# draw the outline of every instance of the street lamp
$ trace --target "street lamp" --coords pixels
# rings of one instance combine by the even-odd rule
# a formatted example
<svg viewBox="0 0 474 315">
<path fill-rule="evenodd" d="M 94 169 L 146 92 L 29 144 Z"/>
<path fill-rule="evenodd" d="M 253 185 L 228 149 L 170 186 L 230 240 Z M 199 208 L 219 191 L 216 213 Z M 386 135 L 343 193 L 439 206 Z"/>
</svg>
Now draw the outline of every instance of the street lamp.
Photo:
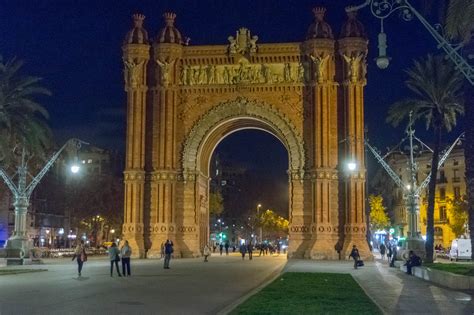
<svg viewBox="0 0 474 315">
<path fill-rule="evenodd" d="M 376 59 L 376 63 L 379 68 L 384 69 L 388 67 L 390 58 L 386 54 L 386 50 L 387 46 L 386 41 L 386 36 L 383 29 L 383 25 L 384 19 L 389 17 L 393 13 L 397 11 L 401 13 L 401 17 L 406 21 L 411 21 L 415 16 L 435 40 L 438 44 L 438 49 L 443 49 L 446 54 L 463 74 L 470 83 L 472 85 L 474 85 L 474 67 L 469 64 L 466 59 L 463 58 L 459 52 L 463 48 L 464 44 L 463 42 L 453 45 L 436 29 L 412 6 L 408 0 L 367 0 L 360 5 L 347 7 L 346 12 L 356 11 L 365 7 L 370 6 L 372 15 L 381 20 L 381 30 L 378 36 L 378 41 L 379 55 Z"/>
<path fill-rule="evenodd" d="M 347 169 L 351 172 L 355 171 L 357 168 L 357 163 L 355 161 L 351 161 L 347 163 Z"/>
<path fill-rule="evenodd" d="M 260 208 L 263 206 L 259 203 L 257 206 L 257 217 L 259 221 L 259 237 L 260 243 L 263 243 L 263 230 L 262 223 L 260 219 L 260 214 L 259 216 Z"/>
<path fill-rule="evenodd" d="M 10 177 L 4 169 L 0 168 L 0 175 L 10 190 L 14 198 L 15 220 L 13 235 L 7 241 L 6 247 L 8 258 L 20 258 L 29 257 L 29 250 L 32 246 L 28 240 L 27 231 L 27 210 L 30 203 L 30 198 L 32 193 L 38 184 L 55 162 L 66 147 L 71 146 L 77 150 L 81 147 L 81 144 L 88 144 L 78 139 L 70 139 L 54 154 L 39 173 L 27 184 L 27 179 L 32 175 L 29 175 L 25 148 L 23 150 L 20 164 L 15 175 Z M 16 175 L 19 182 L 15 185 L 13 178 Z"/>
<path fill-rule="evenodd" d="M 419 219 L 420 199 L 422 190 L 427 187 L 431 177 L 431 171 L 418 187 L 417 176 L 418 166 L 414 159 L 414 140 L 418 141 L 421 145 L 432 152 L 433 151 L 415 136 L 415 131 L 413 128 L 413 118 L 411 113 L 406 131 L 407 135 L 397 146 L 382 157 L 377 150 L 370 145 L 366 138 L 365 144 L 392 179 L 403 192 L 405 203 L 409 213 L 408 220 L 408 235 L 404 250 L 416 250 L 420 252 L 424 252 L 423 240 L 420 234 L 418 223 Z M 385 161 L 384 159 L 402 145 L 407 138 L 409 142 L 409 156 L 408 161 L 409 183 L 404 183 L 400 178 Z M 450 153 L 456 145 L 463 137 L 463 132 L 449 148 L 445 150 L 443 155 L 439 160 L 437 168 L 439 169 L 443 164 Z"/>
</svg>

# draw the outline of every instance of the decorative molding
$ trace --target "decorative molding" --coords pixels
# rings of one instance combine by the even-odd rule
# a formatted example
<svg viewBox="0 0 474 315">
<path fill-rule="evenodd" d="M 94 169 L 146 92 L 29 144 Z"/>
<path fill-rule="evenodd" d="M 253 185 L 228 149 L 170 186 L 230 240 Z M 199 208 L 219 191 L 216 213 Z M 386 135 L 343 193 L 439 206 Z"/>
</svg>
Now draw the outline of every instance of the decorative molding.
<svg viewBox="0 0 474 315">
<path fill-rule="evenodd" d="M 240 28 L 236 33 L 236 37 L 231 36 L 227 37 L 229 42 L 228 51 L 230 55 L 239 54 L 244 55 L 253 54 L 257 52 L 257 47 L 256 43 L 258 39 L 258 35 L 251 36 L 250 31 L 246 28 Z"/>
<path fill-rule="evenodd" d="M 302 136 L 298 134 L 295 127 L 287 117 L 271 106 L 260 101 L 250 100 L 244 97 L 236 97 L 238 98 L 224 102 L 205 113 L 194 125 L 187 136 L 183 144 L 181 159 L 183 174 L 185 178 L 191 174 L 194 175 L 198 174 L 198 165 L 197 165 L 199 150 L 204 140 L 212 129 L 220 123 L 230 119 L 242 117 L 253 117 L 265 122 L 279 134 L 277 134 L 286 145 L 289 154 L 291 174 L 298 174 L 301 179 L 304 173 L 305 157 L 304 141 Z"/>
</svg>

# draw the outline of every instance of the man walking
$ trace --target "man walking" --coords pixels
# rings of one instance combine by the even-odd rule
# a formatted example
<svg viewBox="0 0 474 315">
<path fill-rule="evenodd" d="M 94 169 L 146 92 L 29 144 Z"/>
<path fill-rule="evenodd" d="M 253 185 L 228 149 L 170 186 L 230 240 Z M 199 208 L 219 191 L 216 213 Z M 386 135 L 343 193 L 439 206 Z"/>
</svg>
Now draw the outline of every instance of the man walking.
<svg viewBox="0 0 474 315">
<path fill-rule="evenodd" d="M 165 243 L 165 252 L 164 265 L 164 269 L 170 269 L 169 265 L 171 257 L 171 255 L 173 252 L 173 243 L 168 238 Z"/>
</svg>

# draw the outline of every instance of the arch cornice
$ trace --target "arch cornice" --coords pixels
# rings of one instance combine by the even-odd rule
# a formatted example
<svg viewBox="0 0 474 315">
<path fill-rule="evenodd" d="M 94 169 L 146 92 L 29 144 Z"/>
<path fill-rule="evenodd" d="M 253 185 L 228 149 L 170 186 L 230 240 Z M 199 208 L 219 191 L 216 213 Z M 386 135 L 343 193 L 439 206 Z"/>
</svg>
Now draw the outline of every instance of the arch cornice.
<svg viewBox="0 0 474 315">
<path fill-rule="evenodd" d="M 253 100 L 243 97 L 237 97 L 237 98 L 223 102 L 210 110 L 201 117 L 193 126 L 187 136 L 183 144 L 181 159 L 182 170 L 184 179 L 190 179 L 203 171 L 199 162 L 201 151 L 211 135 L 217 130 L 219 126 L 228 121 L 233 121 L 241 119 L 253 120 L 265 126 L 261 128 L 273 134 L 282 141 L 289 153 L 289 168 L 292 178 L 298 178 L 302 179 L 304 175 L 305 155 L 305 151 L 303 138 L 297 131 L 297 129 L 287 117 L 270 105 L 260 101 Z M 259 127 L 257 123 L 254 127 Z"/>
</svg>

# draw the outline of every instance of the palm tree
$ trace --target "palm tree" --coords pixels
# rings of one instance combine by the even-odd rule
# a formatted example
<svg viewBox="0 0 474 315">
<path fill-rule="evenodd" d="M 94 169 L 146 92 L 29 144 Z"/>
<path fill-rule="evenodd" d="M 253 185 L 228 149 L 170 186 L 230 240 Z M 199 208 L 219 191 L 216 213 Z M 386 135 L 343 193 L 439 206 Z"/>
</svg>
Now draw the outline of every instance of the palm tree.
<svg viewBox="0 0 474 315">
<path fill-rule="evenodd" d="M 446 15 L 445 30 L 446 35 L 449 39 L 461 41 L 464 45 L 463 50 L 463 56 L 467 59 L 469 55 L 474 55 L 474 42 L 473 38 L 474 32 L 474 1 L 470 0 L 450 0 L 448 6 Z M 469 227 L 471 239 L 471 247 L 472 259 L 474 259 L 474 124 L 470 123 L 474 120 L 474 87 L 465 79 L 464 86 L 465 112 L 466 119 L 465 130 L 466 139 L 464 148 L 466 171 L 468 209 L 469 219 Z"/>
<path fill-rule="evenodd" d="M 47 124 L 47 120 L 49 116 L 45 108 L 38 103 L 35 98 L 41 95 L 50 95 L 49 91 L 38 84 L 41 80 L 37 77 L 21 75 L 19 70 L 23 67 L 23 62 L 14 58 L 5 62 L 0 55 L 0 160 L 4 165 L 8 165 L 14 156 L 12 151 L 19 146 L 25 149 L 31 155 L 42 156 L 51 143 L 51 131 Z"/>
<path fill-rule="evenodd" d="M 434 232 L 434 212 L 436 183 L 440 149 L 443 131 L 449 132 L 456 124 L 458 115 L 462 115 L 464 112 L 460 91 L 462 87 L 463 78 L 451 63 L 445 60 L 443 56 L 436 56 L 428 55 L 425 60 L 415 61 L 412 69 L 406 70 L 409 79 L 405 82 L 407 86 L 417 97 L 400 101 L 392 105 L 389 111 L 387 121 L 396 126 L 405 119 L 412 113 L 413 121 L 420 120 L 424 120 L 427 129 L 433 129 L 434 141 L 433 155 L 431 166 L 431 178 L 429 184 L 428 206 L 427 213 L 426 260 L 428 262 L 432 262 L 433 258 Z"/>
</svg>

